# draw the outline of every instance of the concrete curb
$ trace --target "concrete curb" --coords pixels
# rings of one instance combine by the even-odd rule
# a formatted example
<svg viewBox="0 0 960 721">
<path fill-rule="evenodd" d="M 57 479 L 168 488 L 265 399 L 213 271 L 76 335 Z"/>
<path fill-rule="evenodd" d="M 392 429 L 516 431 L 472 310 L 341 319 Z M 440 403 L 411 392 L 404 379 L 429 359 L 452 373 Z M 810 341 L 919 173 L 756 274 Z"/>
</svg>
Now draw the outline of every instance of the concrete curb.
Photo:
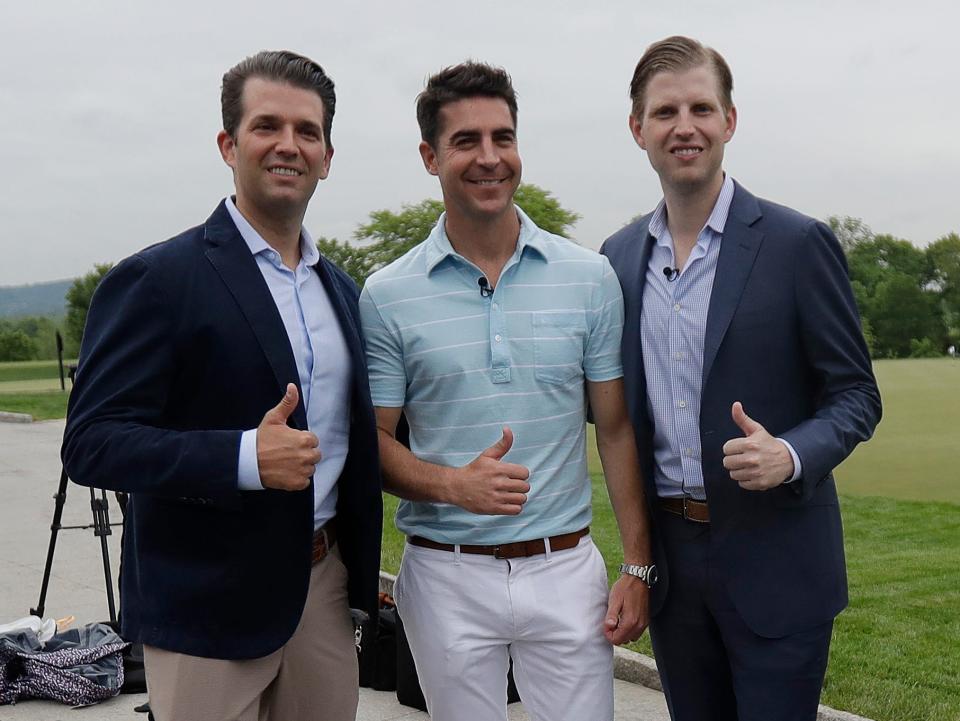
<svg viewBox="0 0 960 721">
<path fill-rule="evenodd" d="M 0 411 L 0 422 L 23 423 L 33 423 L 33 416 L 29 414 L 4 411 Z"/>
<path fill-rule="evenodd" d="M 627 649 L 619 647 L 614 647 L 614 678 L 633 683 L 662 692 L 659 674 L 654 660 L 646 655 Z M 817 717 L 817 721 L 872 721 L 870 719 L 847 712 L 837 710 L 819 704 Z M 396 577 L 381 570 L 380 577 L 380 591 L 392 595 Z"/>
</svg>

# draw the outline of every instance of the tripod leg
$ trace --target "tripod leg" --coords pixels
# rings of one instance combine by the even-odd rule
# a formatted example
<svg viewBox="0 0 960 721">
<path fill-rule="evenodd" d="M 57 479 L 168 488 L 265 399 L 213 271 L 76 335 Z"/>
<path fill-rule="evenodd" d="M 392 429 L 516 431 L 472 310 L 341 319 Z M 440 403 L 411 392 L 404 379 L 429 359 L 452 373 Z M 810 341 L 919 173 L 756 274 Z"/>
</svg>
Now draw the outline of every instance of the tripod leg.
<svg viewBox="0 0 960 721">
<path fill-rule="evenodd" d="M 41 617 L 44 613 L 46 598 L 58 534 L 61 527 L 61 522 L 63 510 L 65 504 L 68 479 L 66 471 L 62 466 L 58 489 L 54 496 L 55 504 L 53 518 L 51 525 L 51 533 L 38 603 L 36 608 L 30 608 L 30 614 Z"/>
<path fill-rule="evenodd" d="M 108 500 L 104 490 L 100 491 L 101 497 L 97 498 L 94 490 L 91 486 L 90 490 L 91 500 L 91 507 L 93 515 L 94 535 L 100 537 L 109 614 L 111 622 L 116 623 L 117 619 L 108 543 L 106 538 L 112 533 L 109 520 Z"/>
</svg>

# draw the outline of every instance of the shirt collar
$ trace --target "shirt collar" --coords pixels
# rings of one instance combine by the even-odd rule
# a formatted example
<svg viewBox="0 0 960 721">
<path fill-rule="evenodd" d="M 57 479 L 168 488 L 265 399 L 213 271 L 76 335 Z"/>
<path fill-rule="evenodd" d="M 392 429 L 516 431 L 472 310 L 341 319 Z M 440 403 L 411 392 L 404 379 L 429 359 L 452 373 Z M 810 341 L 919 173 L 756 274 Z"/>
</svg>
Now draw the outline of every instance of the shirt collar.
<svg viewBox="0 0 960 721">
<path fill-rule="evenodd" d="M 705 224 L 704 228 L 708 227 L 719 235 L 723 235 L 734 193 L 735 185 L 731 176 L 725 174 L 723 183 L 716 202 Z M 667 227 L 667 213 L 665 199 L 661 199 L 652 216 L 648 227 L 650 234 L 657 240 L 657 245 L 669 247 L 668 234 L 664 232 Z"/>
<path fill-rule="evenodd" d="M 425 242 L 425 254 L 427 274 L 431 273 L 435 267 L 448 257 L 463 258 L 453 248 L 445 231 L 446 212 L 443 212 Z M 519 259 L 526 248 L 529 248 L 543 259 L 547 261 L 546 234 L 518 206 L 514 206 L 520 223 L 520 232 L 518 237 L 516 249 L 512 258 Z"/>
<path fill-rule="evenodd" d="M 239 232 L 249 248 L 252 255 L 276 252 L 251 225 L 236 207 L 233 197 L 227 197 L 225 201 L 225 205 Z M 320 255 L 315 243 L 305 227 L 301 227 L 300 240 L 301 263 L 312 267 L 319 261 Z"/>
</svg>

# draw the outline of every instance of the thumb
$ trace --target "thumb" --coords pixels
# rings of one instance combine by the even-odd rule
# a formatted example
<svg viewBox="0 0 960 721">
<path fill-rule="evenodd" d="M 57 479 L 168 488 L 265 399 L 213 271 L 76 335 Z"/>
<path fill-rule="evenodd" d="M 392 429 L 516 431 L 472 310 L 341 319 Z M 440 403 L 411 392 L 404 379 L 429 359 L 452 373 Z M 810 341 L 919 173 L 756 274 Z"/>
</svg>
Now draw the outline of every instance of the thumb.
<svg viewBox="0 0 960 721">
<path fill-rule="evenodd" d="M 512 446 L 514 439 L 512 431 L 508 426 L 503 426 L 501 439 L 481 453 L 480 455 L 498 460 L 502 459 L 509 451 Z"/>
<path fill-rule="evenodd" d="M 742 403 L 738 401 L 733 403 L 732 408 L 732 416 L 733 420 L 736 424 L 747 437 L 755 432 L 763 430 L 763 426 L 748 416 L 743 408 Z"/>
<path fill-rule="evenodd" d="M 299 394 L 296 385 L 292 383 L 288 383 L 284 396 L 277 405 L 266 413 L 263 418 L 263 423 L 285 425 L 289 417 L 296 408 L 299 401 Z"/>
</svg>

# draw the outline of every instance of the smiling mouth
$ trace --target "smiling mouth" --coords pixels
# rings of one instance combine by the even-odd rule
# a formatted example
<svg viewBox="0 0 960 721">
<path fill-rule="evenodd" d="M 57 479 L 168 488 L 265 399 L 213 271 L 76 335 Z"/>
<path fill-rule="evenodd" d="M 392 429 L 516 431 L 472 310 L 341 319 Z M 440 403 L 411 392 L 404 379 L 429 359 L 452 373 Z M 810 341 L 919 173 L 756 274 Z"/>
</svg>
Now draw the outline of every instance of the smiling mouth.
<svg viewBox="0 0 960 721">
<path fill-rule="evenodd" d="M 671 151 L 672 154 L 681 157 L 693 157 L 702 153 L 704 148 L 698 147 L 685 147 L 683 148 L 676 148 Z"/>
<path fill-rule="evenodd" d="M 507 181 L 507 178 L 500 179 L 473 179 L 468 181 L 468 182 L 482 186 L 493 186 Z"/>
<path fill-rule="evenodd" d="M 270 174 L 292 177 L 300 176 L 301 172 L 297 170 L 292 168 L 280 167 L 274 167 L 269 169 Z"/>
</svg>

